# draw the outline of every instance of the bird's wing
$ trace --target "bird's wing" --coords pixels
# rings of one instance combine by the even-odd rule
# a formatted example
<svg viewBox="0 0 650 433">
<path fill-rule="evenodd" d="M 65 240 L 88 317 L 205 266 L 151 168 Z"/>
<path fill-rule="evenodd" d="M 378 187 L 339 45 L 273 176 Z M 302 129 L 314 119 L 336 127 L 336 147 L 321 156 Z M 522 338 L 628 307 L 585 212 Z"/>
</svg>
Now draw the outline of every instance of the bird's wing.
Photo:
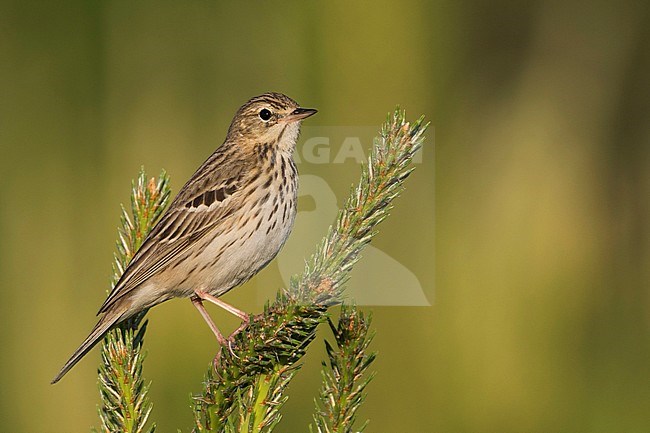
<svg viewBox="0 0 650 433">
<path fill-rule="evenodd" d="M 114 303 L 160 271 L 183 257 L 185 252 L 206 234 L 221 225 L 226 229 L 231 226 L 225 222 L 239 206 L 242 190 L 252 181 L 252 176 L 244 160 L 234 160 L 215 152 L 197 171 L 181 190 L 159 222 L 154 227 L 136 253 L 121 277 L 99 310 L 98 314 L 106 312 Z"/>
</svg>

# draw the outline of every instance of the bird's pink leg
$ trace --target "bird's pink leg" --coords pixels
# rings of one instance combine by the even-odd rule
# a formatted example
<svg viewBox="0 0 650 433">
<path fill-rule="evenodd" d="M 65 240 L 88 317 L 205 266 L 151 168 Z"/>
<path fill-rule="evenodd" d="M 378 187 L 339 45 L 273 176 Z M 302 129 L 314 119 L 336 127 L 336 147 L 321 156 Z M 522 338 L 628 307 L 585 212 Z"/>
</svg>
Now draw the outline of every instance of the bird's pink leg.
<svg viewBox="0 0 650 433">
<path fill-rule="evenodd" d="M 245 312 L 225 302 L 214 296 L 200 290 L 195 290 L 195 294 L 202 300 L 206 300 L 222 308 L 246 322 L 249 320 L 249 315 Z"/>
<path fill-rule="evenodd" d="M 206 300 L 219 306 L 234 315 L 240 318 L 243 322 L 237 329 L 230 334 L 227 340 L 227 346 L 230 352 L 234 356 L 236 356 L 230 344 L 234 341 L 234 337 L 246 327 L 250 320 L 249 315 L 245 312 L 225 302 L 214 296 L 200 290 L 195 290 L 195 293 L 199 300 Z"/>
<path fill-rule="evenodd" d="M 215 335 L 218 341 L 221 346 L 226 346 L 227 341 L 217 327 L 209 315 L 202 302 L 201 298 L 197 296 L 192 296 L 191 300 L 193 304 L 197 309 L 212 331 Z"/>
</svg>

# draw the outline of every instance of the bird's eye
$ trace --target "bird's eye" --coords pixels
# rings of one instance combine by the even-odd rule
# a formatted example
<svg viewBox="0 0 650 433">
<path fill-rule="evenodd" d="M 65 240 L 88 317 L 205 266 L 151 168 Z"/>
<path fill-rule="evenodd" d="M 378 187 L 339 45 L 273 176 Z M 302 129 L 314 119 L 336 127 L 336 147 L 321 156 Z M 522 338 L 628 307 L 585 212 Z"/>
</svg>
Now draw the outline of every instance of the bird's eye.
<svg viewBox="0 0 650 433">
<path fill-rule="evenodd" d="M 264 121 L 268 121 L 272 116 L 272 115 L 271 111 L 265 108 L 259 112 L 259 117 Z"/>
</svg>

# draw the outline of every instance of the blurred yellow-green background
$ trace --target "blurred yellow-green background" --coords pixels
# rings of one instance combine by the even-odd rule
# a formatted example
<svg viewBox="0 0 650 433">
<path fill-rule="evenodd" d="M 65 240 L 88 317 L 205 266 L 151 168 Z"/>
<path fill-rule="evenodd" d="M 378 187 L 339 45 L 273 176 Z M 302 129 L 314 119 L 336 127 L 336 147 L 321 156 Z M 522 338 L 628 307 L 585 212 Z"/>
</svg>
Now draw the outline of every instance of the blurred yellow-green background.
<svg viewBox="0 0 650 433">
<path fill-rule="evenodd" d="M 129 184 L 142 164 L 153 174 L 167 168 L 175 191 L 222 140 L 233 111 L 250 96 L 277 89 L 320 112 L 308 122 L 313 127 L 378 125 L 397 103 L 413 118 L 423 114 L 433 123 L 421 163 L 373 245 L 414 274 L 432 306 L 425 307 L 374 306 L 378 374 L 360 416 L 371 420 L 367 432 L 648 432 L 650 423 L 650 11 L 647 2 L 571 1 L 460 1 L 293 2 L 127 1 L 0 2 L 0 338 L 0 427 L 7 432 L 82 432 L 97 424 L 96 349 L 54 387 L 48 381 L 90 329 L 107 290 L 120 204 L 128 200 Z M 197 391 L 215 348 L 213 338 L 188 301 L 175 300 L 150 311 L 146 367 L 159 432 L 188 431 L 192 419 L 188 395 Z M 291 387 L 280 432 L 307 431 L 318 386 L 322 343 L 316 341 Z M 225 299 L 248 311 L 260 310 L 260 293 L 271 293 L 283 283 L 276 263 Z M 326 180 L 340 206 L 359 171 L 358 164 L 303 164 L 300 172 Z M 218 323 L 227 328 L 237 324 L 227 313 L 210 309 Z M 318 220 L 311 231 L 320 234 L 328 222 Z M 301 200 L 305 216 L 315 202 Z M 362 285 L 367 275 L 356 273 L 352 281 Z"/>
</svg>

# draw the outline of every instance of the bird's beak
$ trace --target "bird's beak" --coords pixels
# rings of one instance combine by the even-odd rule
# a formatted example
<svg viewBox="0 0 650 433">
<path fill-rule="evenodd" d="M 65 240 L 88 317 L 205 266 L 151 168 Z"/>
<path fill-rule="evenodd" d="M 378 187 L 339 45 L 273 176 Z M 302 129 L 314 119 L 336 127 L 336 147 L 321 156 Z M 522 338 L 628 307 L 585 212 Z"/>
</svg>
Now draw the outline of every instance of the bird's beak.
<svg viewBox="0 0 650 433">
<path fill-rule="evenodd" d="M 316 113 L 317 113 L 317 109 L 300 108 L 294 109 L 294 111 L 282 118 L 282 122 L 289 123 L 301 120 L 311 116 Z"/>
</svg>

